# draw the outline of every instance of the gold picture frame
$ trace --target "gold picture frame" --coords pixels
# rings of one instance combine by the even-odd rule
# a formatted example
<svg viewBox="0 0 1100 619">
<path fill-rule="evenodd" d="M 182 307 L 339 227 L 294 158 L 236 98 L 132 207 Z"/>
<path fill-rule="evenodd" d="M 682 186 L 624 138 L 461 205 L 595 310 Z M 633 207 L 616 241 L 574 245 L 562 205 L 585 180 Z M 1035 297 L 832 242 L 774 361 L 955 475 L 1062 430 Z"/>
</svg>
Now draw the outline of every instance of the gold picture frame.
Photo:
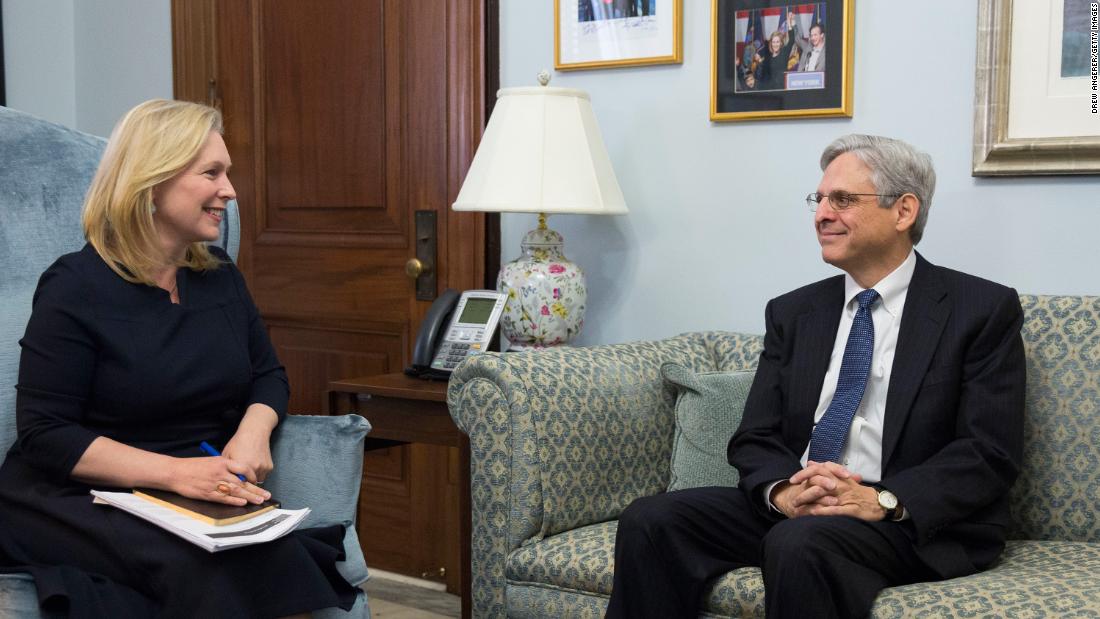
<svg viewBox="0 0 1100 619">
<path fill-rule="evenodd" d="M 711 0 L 711 65 L 710 120 L 715 121 L 735 121 L 814 117 L 853 117 L 854 19 L 854 0 L 820 0 L 813 2 L 766 0 Z"/>
<path fill-rule="evenodd" d="M 1081 126 L 1082 132 L 1092 129 L 1092 134 L 1084 136 L 1009 138 L 1009 111 L 1014 102 L 1010 85 L 1011 81 L 1014 3 L 1010 0 L 979 0 L 978 19 L 972 176 L 1004 176 L 1094 174 L 1100 173 L 1100 139 L 1096 115 L 1083 108 Z M 1036 76 L 1028 79 L 1040 84 L 1049 80 L 1049 76 Z M 1051 41 L 1045 40 L 1037 43 L 1044 52 L 1051 47 Z M 1036 36 L 1029 34 L 1027 44 L 1032 44 Z M 1031 28 L 1036 24 L 1028 23 L 1026 27 Z"/>
<path fill-rule="evenodd" d="M 554 46 L 555 70 L 571 70 L 682 63 L 683 53 L 682 29 L 683 15 L 683 0 L 561 0 L 554 0 Z"/>
</svg>

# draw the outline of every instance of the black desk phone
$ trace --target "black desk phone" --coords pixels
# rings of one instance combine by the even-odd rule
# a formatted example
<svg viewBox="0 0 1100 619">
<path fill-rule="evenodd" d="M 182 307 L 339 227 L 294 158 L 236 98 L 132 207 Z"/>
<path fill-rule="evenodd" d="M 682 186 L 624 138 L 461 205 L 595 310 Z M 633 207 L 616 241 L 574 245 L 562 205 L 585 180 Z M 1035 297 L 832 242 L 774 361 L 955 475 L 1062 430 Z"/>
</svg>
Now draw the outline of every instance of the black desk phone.
<svg viewBox="0 0 1100 619">
<path fill-rule="evenodd" d="M 471 290 L 460 293 L 452 289 L 447 289 L 436 299 L 422 322 L 414 347 L 412 366 L 404 371 L 407 375 L 429 379 L 446 380 L 457 365 L 467 357 L 486 351 L 495 332 L 505 305 L 506 295 L 492 290 Z"/>
</svg>

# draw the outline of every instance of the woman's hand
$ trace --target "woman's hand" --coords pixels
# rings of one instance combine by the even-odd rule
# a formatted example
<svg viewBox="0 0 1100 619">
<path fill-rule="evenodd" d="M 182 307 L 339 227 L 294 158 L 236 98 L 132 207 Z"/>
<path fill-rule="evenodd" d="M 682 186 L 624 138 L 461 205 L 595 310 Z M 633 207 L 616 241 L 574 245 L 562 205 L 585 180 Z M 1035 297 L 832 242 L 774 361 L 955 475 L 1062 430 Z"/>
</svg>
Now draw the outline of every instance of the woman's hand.
<svg viewBox="0 0 1100 619">
<path fill-rule="evenodd" d="M 253 474 L 246 476 L 249 481 L 262 483 L 273 469 L 273 463 L 270 447 L 270 436 L 279 419 L 274 410 L 264 404 L 252 404 L 246 411 L 235 434 L 225 446 L 223 456 L 252 468 Z"/>
<path fill-rule="evenodd" d="M 89 446 L 73 469 L 72 478 L 91 485 L 106 485 L 122 488 L 151 488 L 168 490 L 186 497 L 239 506 L 249 502 L 259 503 L 271 497 L 270 493 L 250 483 L 242 482 L 236 475 L 242 475 L 247 479 L 256 480 L 258 475 L 255 466 L 226 455 L 213 457 L 177 458 L 132 447 L 105 437 L 98 437 Z M 266 449 L 268 467 L 270 471 L 270 452 Z"/>
<path fill-rule="evenodd" d="M 225 446 L 221 456 L 206 458 L 187 458 L 175 463 L 172 477 L 174 484 L 172 490 L 184 496 L 240 506 L 249 502 L 258 504 L 270 498 L 270 493 L 255 484 L 262 483 L 273 468 L 270 446 L 270 436 L 279 419 L 274 410 L 264 404 L 252 404 L 246 411 L 234 435 Z M 247 481 L 241 481 L 237 475 L 243 475 Z"/>
<path fill-rule="evenodd" d="M 270 450 L 270 434 L 261 433 L 238 430 L 226 445 L 223 451 L 223 456 L 244 465 L 249 469 L 251 474 L 244 473 L 247 479 L 254 482 L 262 483 L 273 468 L 273 463 Z"/>
<path fill-rule="evenodd" d="M 249 502 L 258 504 L 270 498 L 270 493 L 248 482 L 240 482 L 238 474 L 255 479 L 255 470 L 224 455 L 216 457 L 174 458 L 171 467 L 169 490 L 186 497 L 238 506 L 242 506 Z"/>
</svg>

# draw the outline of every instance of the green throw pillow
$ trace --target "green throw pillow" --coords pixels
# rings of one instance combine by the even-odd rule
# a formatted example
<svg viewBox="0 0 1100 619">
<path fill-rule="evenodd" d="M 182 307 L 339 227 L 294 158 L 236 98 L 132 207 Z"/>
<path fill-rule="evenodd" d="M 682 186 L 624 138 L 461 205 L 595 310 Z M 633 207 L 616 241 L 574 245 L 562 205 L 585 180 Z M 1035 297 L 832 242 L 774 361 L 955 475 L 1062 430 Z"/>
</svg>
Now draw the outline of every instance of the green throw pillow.
<svg viewBox="0 0 1100 619">
<path fill-rule="evenodd" d="M 746 399 L 754 377 L 755 371 L 715 372 L 699 373 L 674 363 L 665 363 L 661 369 L 662 377 L 677 390 L 675 409 L 675 430 L 671 464 L 671 477 L 669 491 L 706 486 L 737 486 L 739 479 L 738 471 L 727 462 L 727 444 L 740 423 Z"/>
</svg>

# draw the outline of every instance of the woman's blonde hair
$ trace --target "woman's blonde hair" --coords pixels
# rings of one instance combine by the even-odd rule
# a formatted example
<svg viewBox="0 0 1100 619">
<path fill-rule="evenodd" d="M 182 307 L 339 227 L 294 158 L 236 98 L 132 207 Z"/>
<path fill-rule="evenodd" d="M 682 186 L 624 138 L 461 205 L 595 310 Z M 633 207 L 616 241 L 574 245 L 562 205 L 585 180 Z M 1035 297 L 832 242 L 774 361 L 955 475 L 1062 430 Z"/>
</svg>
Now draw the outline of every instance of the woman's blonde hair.
<svg viewBox="0 0 1100 619">
<path fill-rule="evenodd" d="M 221 113 L 214 108 L 190 102 L 155 99 L 140 104 L 128 112 L 114 128 L 84 203 L 83 226 L 85 237 L 111 268 L 127 281 L 155 285 L 152 272 L 166 263 L 159 245 L 153 218 L 153 191 L 156 186 L 174 177 L 191 163 L 205 144 L 211 131 L 223 132 Z M 219 262 L 201 241 L 190 245 L 180 266 L 198 270 L 217 269 Z"/>
</svg>

